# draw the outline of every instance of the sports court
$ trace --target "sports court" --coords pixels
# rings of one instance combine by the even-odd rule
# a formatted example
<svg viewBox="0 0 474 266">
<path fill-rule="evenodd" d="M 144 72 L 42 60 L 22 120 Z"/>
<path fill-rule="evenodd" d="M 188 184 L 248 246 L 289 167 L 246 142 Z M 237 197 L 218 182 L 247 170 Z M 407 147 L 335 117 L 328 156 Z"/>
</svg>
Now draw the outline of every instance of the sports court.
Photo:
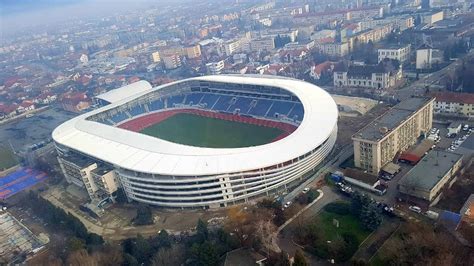
<svg viewBox="0 0 474 266">
<path fill-rule="evenodd" d="M 44 180 L 48 177 L 45 173 L 27 168 L 21 168 L 16 171 L 4 177 L 0 178 L 0 199 L 6 199 L 11 196 L 38 183 L 39 182 Z"/>
</svg>

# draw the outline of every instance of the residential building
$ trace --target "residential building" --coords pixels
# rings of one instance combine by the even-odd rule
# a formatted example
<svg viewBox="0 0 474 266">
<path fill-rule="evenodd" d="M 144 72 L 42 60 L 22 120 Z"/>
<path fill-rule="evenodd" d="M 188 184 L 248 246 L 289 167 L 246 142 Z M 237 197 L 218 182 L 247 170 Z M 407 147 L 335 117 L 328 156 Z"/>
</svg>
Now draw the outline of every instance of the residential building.
<svg viewBox="0 0 474 266">
<path fill-rule="evenodd" d="M 223 60 L 219 60 L 219 61 L 207 63 L 206 66 L 208 73 L 212 75 L 217 75 L 221 74 L 223 69 L 224 69 L 225 61 Z"/>
<path fill-rule="evenodd" d="M 419 136 L 429 131 L 432 127 L 434 98 L 424 97 L 412 97 L 401 102 L 360 130 L 352 136 L 354 151 L 354 162 L 356 167 L 366 170 L 371 173 L 376 174 L 387 164 L 393 160 L 396 154 L 407 149 L 416 142 Z"/>
<path fill-rule="evenodd" d="M 185 56 L 189 59 L 200 58 L 201 56 L 201 52 L 200 45 L 196 44 L 198 45 L 189 46 L 184 48 L 183 47 Z"/>
<path fill-rule="evenodd" d="M 332 75 L 332 73 L 334 69 L 336 62 L 326 61 L 322 63 L 311 67 L 310 71 L 310 75 L 313 79 L 318 80 L 324 75 Z"/>
<path fill-rule="evenodd" d="M 333 84 L 337 87 L 355 87 L 379 89 L 385 89 L 396 86 L 394 85 L 403 78 L 402 66 L 400 65 L 399 61 L 391 59 L 384 59 L 376 65 L 356 65 L 352 64 L 348 66 L 340 64 L 334 69 L 333 78 Z"/>
<path fill-rule="evenodd" d="M 444 92 L 432 93 L 435 98 L 434 112 L 437 114 L 449 115 L 453 116 L 466 117 L 470 118 L 474 117 L 474 94 L 466 93 Z"/>
<path fill-rule="evenodd" d="M 91 101 L 86 94 L 87 93 L 81 92 L 74 92 L 70 93 L 67 93 L 63 95 L 60 101 L 61 107 L 66 111 L 77 113 L 81 112 L 86 109 L 90 107 Z"/>
<path fill-rule="evenodd" d="M 441 196 L 443 188 L 451 186 L 462 165 L 462 155 L 443 150 L 436 149 L 431 151 L 414 167 L 404 176 L 403 176 L 398 185 L 400 193 L 404 194 L 428 201 L 433 205 L 437 203 Z"/>
<path fill-rule="evenodd" d="M 59 163 L 62 171 L 67 182 L 86 189 L 86 190 L 91 200 L 99 199 L 112 198 L 112 194 L 117 190 L 118 186 L 114 171 L 111 167 L 99 164 L 88 158 L 74 155 L 64 155 L 57 157 Z"/>
<path fill-rule="evenodd" d="M 320 53 L 333 57 L 342 57 L 348 54 L 349 52 L 349 45 L 346 41 L 341 43 L 324 43 L 318 44 L 315 46 L 319 49 Z"/>
<path fill-rule="evenodd" d="M 407 45 L 399 45 L 391 46 L 386 48 L 382 48 L 378 49 L 378 62 L 379 62 L 386 58 L 398 60 L 399 62 L 403 63 L 409 60 L 410 58 L 411 45 L 409 44 Z"/>
<path fill-rule="evenodd" d="M 268 37 L 267 38 L 253 39 L 250 43 L 250 50 L 253 51 L 270 51 L 274 49 L 275 49 L 275 45 L 274 38 Z"/>
<path fill-rule="evenodd" d="M 227 41 L 224 44 L 224 49 L 226 56 L 230 56 L 235 53 L 241 52 L 248 49 L 249 43 L 250 41 L 249 34 L 246 34 L 242 37 Z"/>
<path fill-rule="evenodd" d="M 423 44 L 423 45 L 419 47 L 416 51 L 416 69 L 430 69 L 436 64 L 443 61 L 443 54 L 440 50 L 436 49 L 427 44 Z"/>
<path fill-rule="evenodd" d="M 159 51 L 155 51 L 157 52 L 153 52 L 151 55 L 152 60 L 154 63 L 158 63 L 161 62 L 161 59 Z"/>
<path fill-rule="evenodd" d="M 438 11 L 436 12 L 432 12 L 425 14 L 422 15 L 422 23 L 426 24 L 431 25 L 435 23 L 444 19 L 444 12 L 442 11 Z"/>
<path fill-rule="evenodd" d="M 179 55 L 173 54 L 174 55 L 167 56 L 163 56 L 162 60 L 166 69 L 175 69 L 181 66 L 181 59 Z"/>
</svg>

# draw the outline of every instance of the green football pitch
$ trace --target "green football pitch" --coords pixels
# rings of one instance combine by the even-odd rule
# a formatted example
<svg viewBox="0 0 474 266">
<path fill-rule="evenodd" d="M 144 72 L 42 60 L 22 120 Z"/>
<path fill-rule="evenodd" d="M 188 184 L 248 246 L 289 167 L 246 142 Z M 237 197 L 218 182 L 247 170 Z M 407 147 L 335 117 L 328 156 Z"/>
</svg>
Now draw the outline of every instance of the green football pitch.
<svg viewBox="0 0 474 266">
<path fill-rule="evenodd" d="M 159 123 L 143 129 L 140 133 L 152 136 L 175 143 L 199 147 L 220 148 L 235 148 L 262 145 L 270 142 L 285 132 L 277 128 L 273 128 L 237 122 L 199 116 L 193 114 L 181 113 L 173 116 Z"/>
</svg>

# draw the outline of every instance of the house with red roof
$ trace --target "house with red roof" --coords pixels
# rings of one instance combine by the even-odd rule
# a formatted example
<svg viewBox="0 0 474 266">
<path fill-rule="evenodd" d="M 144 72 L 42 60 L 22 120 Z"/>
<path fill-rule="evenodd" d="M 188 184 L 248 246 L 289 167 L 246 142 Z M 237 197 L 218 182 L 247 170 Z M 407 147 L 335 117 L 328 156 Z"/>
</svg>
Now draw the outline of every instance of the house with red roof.
<svg viewBox="0 0 474 266">
<path fill-rule="evenodd" d="M 312 66 L 310 72 L 310 76 L 314 79 L 318 80 L 322 77 L 321 76 L 325 74 L 332 75 L 332 73 L 336 64 L 338 64 L 336 62 L 326 61 L 317 65 Z"/>
<path fill-rule="evenodd" d="M 34 110 L 35 108 L 34 102 L 29 100 L 25 100 L 17 107 L 17 111 L 20 113 L 21 113 Z"/>
<path fill-rule="evenodd" d="M 434 110 L 435 114 L 442 114 L 446 115 L 471 118 L 474 117 L 474 94 L 470 93 L 444 92 L 438 92 L 431 95 L 435 97 Z"/>
<path fill-rule="evenodd" d="M 61 105 L 62 108 L 66 111 L 77 113 L 78 113 L 90 107 L 91 101 L 91 99 L 83 92 L 70 92 L 63 94 L 60 101 Z"/>
</svg>

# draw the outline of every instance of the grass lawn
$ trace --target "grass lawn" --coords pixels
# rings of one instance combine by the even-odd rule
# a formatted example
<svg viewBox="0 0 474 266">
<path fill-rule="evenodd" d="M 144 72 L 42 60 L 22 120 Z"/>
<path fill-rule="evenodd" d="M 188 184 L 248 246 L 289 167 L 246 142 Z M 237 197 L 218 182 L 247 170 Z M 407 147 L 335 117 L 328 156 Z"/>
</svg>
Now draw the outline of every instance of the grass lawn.
<svg viewBox="0 0 474 266">
<path fill-rule="evenodd" d="M 359 219 L 351 214 L 346 215 L 342 215 L 328 212 L 323 210 L 320 213 L 317 219 L 318 219 L 324 233 L 326 240 L 331 240 L 335 239 L 337 235 L 341 235 L 345 233 L 349 233 L 354 235 L 360 243 L 366 239 L 371 232 L 364 229 L 359 220 Z M 333 223 L 333 219 L 339 220 L 339 227 L 337 228 Z"/>
<path fill-rule="evenodd" d="M 151 126 L 142 130 L 141 133 L 179 144 L 201 147 L 218 148 L 235 148 L 262 145 L 270 142 L 284 132 L 280 129 L 218 119 L 199 116 L 192 114 L 181 113 L 173 116 L 157 124 Z"/>
<path fill-rule="evenodd" d="M 8 169 L 9 168 L 14 166 L 19 163 L 18 162 L 15 156 L 11 150 L 7 148 L 3 147 L 0 146 L 0 170 Z"/>
</svg>

